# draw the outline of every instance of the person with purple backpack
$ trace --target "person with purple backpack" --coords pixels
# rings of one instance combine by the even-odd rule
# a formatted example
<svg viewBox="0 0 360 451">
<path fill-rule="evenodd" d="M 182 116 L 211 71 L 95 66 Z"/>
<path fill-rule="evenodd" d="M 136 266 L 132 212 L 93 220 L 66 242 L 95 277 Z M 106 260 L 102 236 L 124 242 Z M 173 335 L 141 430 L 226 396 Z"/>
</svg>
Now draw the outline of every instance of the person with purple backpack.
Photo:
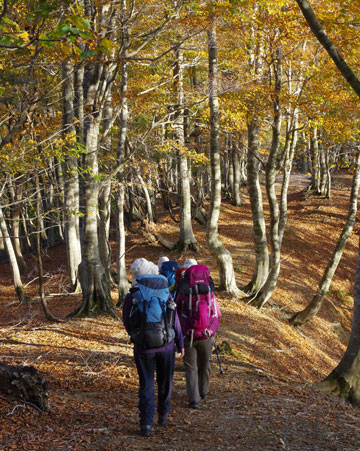
<svg viewBox="0 0 360 451">
<path fill-rule="evenodd" d="M 199 264 L 193 264 L 182 273 L 176 289 L 176 296 L 175 300 L 179 316 L 184 339 L 185 354 L 184 355 L 184 366 L 186 378 L 186 386 L 189 404 L 189 407 L 195 409 L 199 408 L 200 399 L 206 400 L 209 388 L 210 377 L 211 369 L 210 364 L 212 349 L 214 341 L 214 336 L 218 330 L 221 313 L 215 296 L 213 290 L 214 285 L 210 275 L 210 271 L 207 266 Z"/>
</svg>

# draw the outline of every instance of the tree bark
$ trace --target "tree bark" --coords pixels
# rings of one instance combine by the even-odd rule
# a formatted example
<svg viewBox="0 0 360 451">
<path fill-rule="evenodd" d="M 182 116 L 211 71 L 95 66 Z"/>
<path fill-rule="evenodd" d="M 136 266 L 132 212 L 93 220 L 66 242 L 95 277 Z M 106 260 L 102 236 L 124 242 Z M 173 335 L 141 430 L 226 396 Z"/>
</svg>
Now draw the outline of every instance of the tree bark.
<svg viewBox="0 0 360 451">
<path fill-rule="evenodd" d="M 278 278 L 280 272 L 281 242 L 279 231 L 280 216 L 279 209 L 275 187 L 276 177 L 278 173 L 276 166 L 279 150 L 282 118 L 280 96 L 282 81 L 282 71 L 281 50 L 278 49 L 274 58 L 274 73 L 275 77 L 274 96 L 273 106 L 274 118 L 272 129 L 272 141 L 269 155 L 266 167 L 266 185 L 267 197 L 269 202 L 270 216 L 270 242 L 271 248 L 270 265 L 266 280 L 264 284 L 256 294 L 250 299 L 249 303 L 260 308 L 269 300 L 276 286 Z"/>
<path fill-rule="evenodd" d="M 265 282 L 268 275 L 269 267 L 269 257 L 267 243 L 265 218 L 263 208 L 262 195 L 259 177 L 259 164 L 258 145 L 259 127 L 254 117 L 248 124 L 248 144 L 247 171 L 248 189 L 252 213 L 256 260 L 256 266 L 254 274 L 250 282 L 241 289 L 246 293 L 251 294 L 259 291 Z"/>
<path fill-rule="evenodd" d="M 326 33 L 313 11 L 308 1 L 306 0 L 296 0 L 302 12 L 312 31 L 327 52 L 334 62 L 340 72 L 358 96 L 360 98 L 360 81 L 352 70 L 348 65 L 336 47 Z"/>
<path fill-rule="evenodd" d="M 69 278 L 71 290 L 75 292 L 80 290 L 80 286 L 78 278 L 78 268 L 81 261 L 81 249 L 79 225 L 79 194 L 78 163 L 75 151 L 73 155 L 66 149 L 67 154 L 65 158 L 64 169 L 63 175 L 64 179 L 65 232 L 65 240 L 67 252 Z M 63 74 L 63 81 L 62 124 L 63 128 L 62 135 L 65 141 L 68 138 L 72 139 L 75 134 L 74 117 L 74 113 L 73 64 L 68 61 L 63 64 L 62 70 Z"/>
<path fill-rule="evenodd" d="M 7 226 L 2 207 L 0 207 L 0 225 L 3 241 L 4 239 L 6 249 L 8 254 L 12 271 L 13 279 L 16 293 L 20 302 L 30 301 L 23 286 L 21 278 L 20 272 L 15 253 L 13 247 L 11 239 L 9 235 Z"/>
<path fill-rule="evenodd" d="M 109 270 L 102 264 L 99 252 L 98 225 L 99 214 L 98 207 L 100 185 L 99 178 L 99 167 L 98 160 L 100 125 L 102 121 L 104 106 L 99 99 L 105 99 L 107 95 L 104 91 L 111 74 L 101 63 L 97 62 L 87 66 L 84 78 L 84 88 L 87 112 L 84 129 L 85 145 L 84 166 L 86 170 L 84 176 L 84 230 L 82 240 L 82 258 L 79 268 L 79 277 L 83 296 L 81 306 L 72 315 L 86 315 L 102 311 L 108 312 L 117 318 L 110 294 L 110 281 Z"/>
<path fill-rule="evenodd" d="M 42 260 L 41 251 L 41 228 L 42 224 L 41 219 L 41 207 L 40 207 L 42 199 L 41 194 L 39 180 L 38 171 L 35 175 L 36 195 L 36 250 L 38 273 L 38 282 L 40 299 L 41 303 L 46 319 L 53 321 L 57 321 L 57 318 L 53 315 L 51 313 L 48 307 L 45 296 L 44 281 Z"/>
<path fill-rule="evenodd" d="M 22 208 L 23 186 L 24 181 L 22 176 L 20 175 L 13 180 L 10 180 L 10 189 L 11 199 L 13 204 L 11 208 L 11 219 L 12 227 L 11 227 L 13 247 L 20 270 L 26 270 L 26 263 L 23 256 L 21 247 L 20 236 L 21 212 Z"/>
<path fill-rule="evenodd" d="M 208 48 L 209 70 L 209 96 L 210 118 L 210 146 L 211 168 L 211 179 L 212 183 L 210 209 L 209 218 L 207 226 L 207 243 L 212 254 L 216 257 L 219 269 L 220 283 L 220 289 L 236 295 L 241 294 L 237 287 L 233 265 L 232 257 L 229 251 L 225 247 L 222 242 L 218 232 L 218 221 L 220 213 L 221 201 L 221 178 L 220 155 L 219 130 L 219 110 L 217 90 L 217 44 L 215 18 L 211 16 L 211 20 L 208 32 Z"/>
<path fill-rule="evenodd" d="M 320 189 L 320 176 L 321 178 L 320 165 L 319 149 L 318 140 L 318 134 L 317 127 L 313 126 L 310 131 L 311 135 L 310 140 L 310 147 L 312 166 L 312 181 L 311 185 L 316 194 L 321 194 Z"/>
<path fill-rule="evenodd" d="M 233 195 L 233 205 L 237 206 L 241 206 L 242 205 L 241 196 L 241 192 L 240 188 L 241 184 L 241 170 L 239 154 L 239 153 L 238 149 L 232 139 L 232 155 L 233 177 L 233 187 L 232 191 Z"/>
<path fill-rule="evenodd" d="M 125 252 L 126 252 L 124 212 L 125 194 L 125 176 L 123 168 L 118 175 L 118 188 L 116 196 L 117 212 L 117 227 L 118 245 L 116 255 L 118 286 L 118 300 L 117 305 L 121 306 L 129 289 L 129 286 L 126 269 Z M 117 163 L 122 164 L 124 160 L 125 156 L 127 131 L 128 127 L 128 117 L 129 113 L 128 108 L 127 94 L 128 80 L 128 63 L 124 60 L 121 66 L 121 82 L 120 86 L 121 98 L 119 128 L 119 133 L 117 147 Z M 128 45 L 128 30 L 124 23 L 123 38 L 124 53 Z M 123 16 L 125 16 L 125 11 L 123 8 Z"/>
<path fill-rule="evenodd" d="M 175 107 L 174 120 L 173 124 L 177 148 L 179 183 L 180 209 L 180 228 L 179 237 L 175 247 L 182 252 L 189 250 L 197 252 L 198 248 L 197 242 L 194 235 L 192 225 L 190 184 L 188 163 L 185 151 L 184 104 L 183 71 L 183 52 L 180 45 L 175 52 L 175 60 L 173 73 L 175 89 L 175 94 L 177 98 L 177 102 Z"/>
</svg>

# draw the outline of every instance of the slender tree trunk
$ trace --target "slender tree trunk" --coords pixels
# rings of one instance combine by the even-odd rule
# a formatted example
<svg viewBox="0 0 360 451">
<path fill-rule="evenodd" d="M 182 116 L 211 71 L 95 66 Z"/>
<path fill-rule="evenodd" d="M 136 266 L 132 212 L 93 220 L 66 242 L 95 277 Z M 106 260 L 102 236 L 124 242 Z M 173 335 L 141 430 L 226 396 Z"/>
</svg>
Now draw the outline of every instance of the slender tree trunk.
<svg viewBox="0 0 360 451">
<path fill-rule="evenodd" d="M 318 138 L 318 131 L 316 126 L 311 128 L 310 148 L 312 164 L 312 188 L 316 194 L 320 194 L 320 176 L 321 178 L 320 169 L 320 164 Z"/>
<path fill-rule="evenodd" d="M 26 293 L 21 280 L 20 272 L 15 253 L 13 247 L 11 239 L 9 235 L 7 226 L 2 207 L 0 207 L 0 226 L 2 235 L 9 258 L 13 276 L 13 280 L 15 288 L 16 293 L 20 302 L 28 301 L 29 299 Z"/>
<path fill-rule="evenodd" d="M 21 248 L 20 235 L 21 213 L 22 207 L 23 185 L 24 181 L 22 176 L 18 176 L 15 180 L 11 180 L 11 186 L 10 191 L 13 204 L 11 210 L 12 227 L 11 228 L 12 235 L 12 239 L 14 250 L 19 266 L 20 270 L 26 270 L 26 263 L 23 256 Z"/>
<path fill-rule="evenodd" d="M 111 192 L 112 180 L 108 179 L 106 183 L 102 184 L 100 191 L 99 202 L 99 251 L 102 264 L 107 271 L 109 275 L 111 286 L 114 287 L 115 283 L 113 280 L 111 272 L 111 257 L 110 232 L 111 210 Z M 113 120 L 113 113 L 111 92 L 108 92 L 104 107 L 104 116 L 102 126 L 102 131 L 103 135 L 101 141 L 100 146 L 105 154 L 112 152 L 112 136 L 111 131 Z"/>
<path fill-rule="evenodd" d="M 282 117 L 281 110 L 280 95 L 282 80 L 281 60 L 282 56 L 280 50 L 278 50 L 276 56 L 274 67 L 275 78 L 274 119 L 272 130 L 272 140 L 270 152 L 266 167 L 266 188 L 270 211 L 270 239 L 271 251 L 269 271 L 265 283 L 253 297 L 250 303 L 260 308 L 270 299 L 276 286 L 280 270 L 281 245 L 279 231 L 279 224 L 280 220 L 279 207 L 275 187 L 276 177 L 278 172 L 276 165 L 279 149 Z"/>
<path fill-rule="evenodd" d="M 290 323 L 296 326 L 304 324 L 310 321 L 319 311 L 328 292 L 334 275 L 340 261 L 348 239 L 352 232 L 356 220 L 358 196 L 360 184 L 360 154 L 358 154 L 356 161 L 356 170 L 353 177 L 347 220 L 344 226 L 336 245 L 331 258 L 327 266 L 320 282 L 316 293 L 307 307 L 303 310 L 294 314 L 290 319 Z"/>
<path fill-rule="evenodd" d="M 78 278 L 78 268 L 81 261 L 81 249 L 79 225 L 79 191 L 78 168 L 77 154 L 65 156 L 64 173 L 60 175 L 64 178 L 64 195 L 65 217 L 65 240 L 67 252 L 68 268 L 71 289 L 75 292 L 80 290 L 80 286 Z M 63 110 L 62 114 L 63 138 L 71 140 L 67 146 L 71 147 L 71 141 L 75 136 L 74 115 L 73 64 L 68 61 L 63 64 L 62 70 L 63 74 Z"/>
<path fill-rule="evenodd" d="M 239 152 L 237 147 L 233 141 L 232 143 L 232 154 L 233 172 L 234 176 L 233 181 L 233 204 L 236 206 L 240 206 L 242 205 L 241 196 L 241 192 L 240 188 L 241 184 L 241 169 L 240 165 Z"/>
<path fill-rule="evenodd" d="M 325 197 L 326 199 L 330 199 L 331 197 L 331 192 L 332 182 L 330 166 L 329 161 L 329 152 L 327 152 L 325 161 L 326 167 L 327 176 L 326 178 Z"/>
<path fill-rule="evenodd" d="M 306 0 L 296 0 L 302 12 L 312 31 L 327 52 L 334 62 L 340 72 L 360 99 L 360 81 L 354 72 L 353 72 L 344 59 L 325 31 L 315 15 L 308 1 Z"/>
<path fill-rule="evenodd" d="M 180 46 L 175 50 L 175 62 L 173 70 L 175 90 L 177 98 L 177 103 L 175 108 L 174 121 L 174 130 L 177 147 L 179 182 L 180 210 L 180 231 L 178 241 L 176 245 L 177 249 L 182 251 L 191 250 L 197 252 L 197 242 L 193 233 L 191 210 L 191 202 L 190 183 L 188 163 L 185 148 L 184 98 L 183 77 L 183 52 Z"/>
<path fill-rule="evenodd" d="M 325 196 L 326 194 L 327 184 L 328 186 L 327 180 L 328 174 L 326 161 L 327 159 L 327 150 L 322 142 L 321 137 L 321 132 L 319 132 L 320 141 L 319 144 L 319 148 L 320 170 L 320 184 L 319 188 L 321 195 Z"/>
<path fill-rule="evenodd" d="M 100 192 L 99 201 L 99 252 L 101 261 L 103 265 L 110 273 L 111 269 L 111 257 L 110 234 L 111 204 L 111 181 L 103 186 Z"/>
<path fill-rule="evenodd" d="M 218 232 L 218 221 L 220 213 L 221 199 L 221 178 L 220 155 L 219 130 L 219 110 L 217 90 L 217 44 L 215 18 L 212 16 L 208 36 L 209 81 L 210 132 L 211 177 L 212 181 L 211 197 L 209 218 L 207 226 L 207 243 L 211 252 L 216 258 L 219 266 L 220 284 L 220 289 L 236 295 L 240 293 L 237 287 L 236 282 L 231 254 L 225 247 L 222 242 Z"/>
<path fill-rule="evenodd" d="M 118 173 L 118 188 L 116 197 L 117 209 L 117 223 L 118 245 L 116 255 L 117 268 L 118 286 L 118 300 L 117 305 L 121 306 L 129 289 L 129 286 L 126 269 L 125 253 L 126 251 L 124 214 L 125 192 L 125 176 L 124 169 Z M 121 67 L 121 85 L 120 89 L 121 95 L 121 107 L 119 125 L 119 133 L 117 147 L 117 163 L 122 164 L 125 157 L 125 149 L 128 124 L 128 104 L 127 99 L 128 63 L 124 60 Z M 124 42 L 123 44 L 126 48 L 128 38 L 127 29 L 126 27 L 123 34 L 124 36 Z"/>
<path fill-rule="evenodd" d="M 267 243 L 265 218 L 263 208 L 262 195 L 259 177 L 259 163 L 258 146 L 259 126 L 254 118 L 248 124 L 248 147 L 247 170 L 248 189 L 252 213 L 256 260 L 256 266 L 254 274 L 251 280 L 242 290 L 250 295 L 259 291 L 267 279 L 269 268 L 269 257 Z"/>
<path fill-rule="evenodd" d="M 51 314 L 46 301 L 44 283 L 43 266 L 42 262 L 41 247 L 41 227 L 42 223 L 40 219 L 41 217 L 41 204 L 42 200 L 38 172 L 35 176 L 36 196 L 36 253 L 37 257 L 38 277 L 39 292 L 41 304 L 46 318 L 47 320 L 56 321 L 58 320 Z"/>
</svg>

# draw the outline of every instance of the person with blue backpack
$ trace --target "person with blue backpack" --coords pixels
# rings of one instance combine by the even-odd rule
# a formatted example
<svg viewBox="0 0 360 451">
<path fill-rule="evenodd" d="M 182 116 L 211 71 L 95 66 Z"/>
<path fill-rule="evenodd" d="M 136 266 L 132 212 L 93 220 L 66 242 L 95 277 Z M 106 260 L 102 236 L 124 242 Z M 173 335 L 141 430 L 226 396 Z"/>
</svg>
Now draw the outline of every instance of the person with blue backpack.
<svg viewBox="0 0 360 451">
<path fill-rule="evenodd" d="M 158 265 L 158 268 L 160 274 L 161 267 L 164 262 L 169 261 L 169 258 L 166 256 L 163 256 L 159 257 L 157 265 Z"/>
<path fill-rule="evenodd" d="M 175 361 L 175 348 L 182 358 L 184 354 L 184 345 L 181 327 L 175 304 L 169 291 L 168 282 L 165 276 L 158 274 L 158 266 L 142 258 L 135 260 L 131 266 L 132 278 L 132 287 L 126 297 L 123 306 L 123 323 L 134 344 L 134 357 L 139 377 L 139 400 L 140 434 L 145 437 L 149 437 L 151 433 L 155 410 L 155 383 L 154 376 L 156 370 L 156 379 L 158 390 L 158 398 L 157 409 L 159 425 L 165 425 L 169 414 Z"/>
<path fill-rule="evenodd" d="M 189 407 L 195 409 L 199 408 L 200 399 L 206 400 L 208 393 L 211 369 L 210 364 L 212 349 L 214 342 L 214 338 L 219 326 L 219 320 L 221 313 L 214 292 L 214 287 L 209 268 L 205 265 L 197 264 L 192 264 L 182 273 L 176 289 L 176 295 L 175 299 L 183 333 L 185 350 L 184 361 L 184 365 L 186 380 L 186 386 L 189 404 Z"/>
<path fill-rule="evenodd" d="M 175 284 L 175 277 L 176 273 L 179 268 L 179 263 L 173 260 L 168 260 L 163 262 L 162 263 L 159 269 L 159 273 L 163 275 L 167 278 L 169 285 L 169 290 L 172 294 L 174 292 Z"/>
</svg>

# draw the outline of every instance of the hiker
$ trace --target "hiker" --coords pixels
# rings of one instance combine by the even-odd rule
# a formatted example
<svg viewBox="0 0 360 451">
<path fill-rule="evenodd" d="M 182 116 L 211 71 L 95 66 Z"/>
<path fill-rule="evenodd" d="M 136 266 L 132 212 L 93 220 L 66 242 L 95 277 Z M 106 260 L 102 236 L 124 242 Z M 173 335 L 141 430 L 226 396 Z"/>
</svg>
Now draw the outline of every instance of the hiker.
<svg viewBox="0 0 360 451">
<path fill-rule="evenodd" d="M 159 273 L 160 273 L 161 267 L 164 262 L 169 261 L 169 258 L 166 256 L 161 256 L 158 260 L 157 266 L 158 266 Z"/>
<path fill-rule="evenodd" d="M 206 400 L 209 388 L 210 374 L 211 370 L 210 365 L 211 354 L 214 341 L 214 336 L 218 328 L 221 314 L 217 301 L 213 292 L 213 284 L 210 275 L 210 271 L 207 266 L 196 264 L 189 267 L 184 273 L 179 282 L 177 289 L 176 303 L 184 337 L 185 354 L 184 357 L 184 366 L 186 378 L 186 386 L 189 404 L 189 407 L 195 409 L 199 408 L 200 399 Z"/>
<path fill-rule="evenodd" d="M 169 285 L 169 291 L 173 294 L 175 287 L 175 278 L 176 272 L 179 268 L 179 264 L 175 261 L 173 260 L 169 260 L 163 262 L 159 270 L 159 273 L 163 275 L 167 278 Z"/>
<path fill-rule="evenodd" d="M 132 280 L 132 287 L 126 296 L 123 307 L 123 319 L 125 327 L 134 345 L 134 357 L 139 377 L 139 398 L 140 434 L 145 437 L 150 436 L 153 423 L 155 408 L 155 400 L 154 373 L 156 368 L 156 378 L 158 390 L 158 398 L 157 409 L 159 425 L 165 425 L 167 420 L 170 406 L 173 376 L 175 363 L 175 346 L 180 356 L 184 357 L 184 346 L 181 328 L 175 304 L 169 292 L 167 279 L 162 275 L 154 273 L 159 271 L 156 265 L 144 259 L 137 259 L 131 264 Z"/>
<path fill-rule="evenodd" d="M 197 261 L 195 259 L 189 258 L 191 259 L 186 259 L 182 265 L 177 269 L 175 276 L 175 286 L 178 285 L 179 282 L 183 273 L 191 266 L 193 265 L 197 265 Z"/>
</svg>

